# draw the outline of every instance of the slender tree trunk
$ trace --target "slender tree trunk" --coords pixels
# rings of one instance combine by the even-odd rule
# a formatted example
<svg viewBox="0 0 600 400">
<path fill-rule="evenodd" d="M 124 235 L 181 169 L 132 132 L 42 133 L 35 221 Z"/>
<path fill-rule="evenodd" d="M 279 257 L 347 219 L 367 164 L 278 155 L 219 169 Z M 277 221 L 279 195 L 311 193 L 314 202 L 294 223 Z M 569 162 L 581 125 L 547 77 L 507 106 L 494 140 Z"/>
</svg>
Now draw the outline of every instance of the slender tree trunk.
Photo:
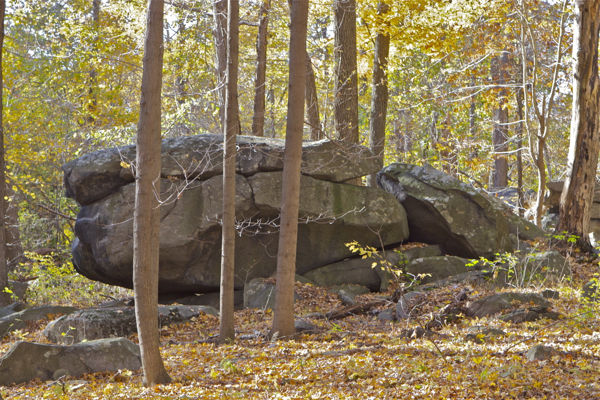
<svg viewBox="0 0 600 400">
<path fill-rule="evenodd" d="M 216 63 L 217 93 L 219 112 L 219 122 L 222 128 L 225 124 L 224 117 L 225 119 L 226 83 L 227 53 L 227 5 L 228 0 L 214 0 L 213 5 L 213 13 L 214 25 L 213 38 L 215 47 Z"/>
<path fill-rule="evenodd" d="M 235 237 L 236 232 L 235 221 L 235 186 L 236 137 L 239 133 L 238 114 L 238 92 L 237 88 L 239 43 L 239 0 L 228 0 L 228 40 L 227 87 L 225 128 L 224 143 L 223 188 L 222 244 L 220 299 L 220 330 L 219 339 L 221 343 L 235 339 L 234 320 L 234 279 Z"/>
<path fill-rule="evenodd" d="M 388 100 L 388 93 L 387 76 L 386 72 L 389 53 L 390 39 L 390 35 L 378 32 L 375 39 L 375 45 L 373 69 L 372 93 L 369 137 L 370 148 L 377 160 L 379 171 L 383 168 L 384 163 L 385 143 L 385 135 Z M 373 187 L 377 187 L 376 178 L 376 174 L 367 175 L 367 186 Z M 386 14 L 389 10 L 389 6 L 381 1 L 378 6 L 378 14 Z"/>
<path fill-rule="evenodd" d="M 517 110 L 519 122 L 516 127 L 517 131 L 516 133 L 517 139 L 517 173 L 518 213 L 520 217 L 524 217 L 524 204 L 523 181 L 523 168 L 522 157 L 523 135 L 523 121 L 524 117 L 523 106 L 523 89 L 519 88 L 517 91 Z"/>
<path fill-rule="evenodd" d="M 163 364 L 159 350 L 158 303 L 159 253 L 159 240 L 160 218 L 157 194 L 160 188 L 161 154 L 161 100 L 163 53 L 163 26 L 164 4 L 163 0 L 149 0 L 144 51 L 140 109 L 137 138 L 137 172 L 135 192 L 134 229 L 134 268 L 133 277 L 136 319 L 141 351 L 142 365 L 145 385 L 150 385 L 167 383 L 171 380 Z"/>
<path fill-rule="evenodd" d="M 252 131 L 254 136 L 264 136 L 265 105 L 267 49 L 268 41 L 268 31 L 269 15 L 271 4 L 271 0 L 263 0 L 261 4 L 259 12 L 259 25 L 257 41 L 257 64 L 255 82 L 255 92 Z"/>
<path fill-rule="evenodd" d="M 500 57 L 495 57 L 492 61 L 492 75 L 493 83 L 500 86 L 497 93 L 497 107 L 494 111 L 493 118 L 494 122 L 492 142 L 495 154 L 495 161 L 493 177 L 493 184 L 496 188 L 508 186 L 508 160 L 505 154 L 497 154 L 508 151 L 508 139 L 507 128 L 508 120 L 507 97 L 507 90 L 504 86 L 507 82 L 508 52 L 504 51 Z"/>
<path fill-rule="evenodd" d="M 5 172 L 5 157 L 4 134 L 2 113 L 3 111 L 3 84 L 2 63 L 3 59 L 2 55 L 5 31 L 4 26 L 6 4 L 5 0 L 0 0 L 0 223 L 1 221 L 0 230 L 0 307 L 5 307 L 9 305 L 11 299 L 9 293 L 3 290 L 8 289 L 8 276 L 7 243 L 5 209 L 6 183 Z"/>
<path fill-rule="evenodd" d="M 321 128 L 319 108 L 315 74 L 310 56 L 307 53 L 306 60 L 306 95 L 305 93 L 308 122 L 310 126 L 310 140 L 318 140 L 323 139 L 323 132 Z"/>
<path fill-rule="evenodd" d="M 351 143 L 359 143 L 358 116 L 357 60 L 356 29 L 356 0 L 334 0 L 334 62 L 335 66 L 334 93 L 334 122 L 336 135 L 338 139 Z"/>
<path fill-rule="evenodd" d="M 86 123 L 91 125 L 95 123 L 96 119 L 95 115 L 97 111 L 97 70 L 93 67 L 89 74 L 90 78 L 89 97 L 89 102 L 87 106 L 88 115 L 86 117 Z M 99 39 L 100 17 L 100 11 L 101 5 L 100 0 L 93 0 L 92 5 L 92 19 L 96 33 L 94 40 L 93 50 L 98 53 L 98 48 L 97 43 Z"/>
<path fill-rule="evenodd" d="M 556 232 L 565 232 L 579 236 L 584 243 L 589 243 L 589 226 L 600 143 L 598 115 L 600 114 L 600 84 L 598 74 L 598 51 L 600 28 L 600 0 L 576 0 L 574 5 L 575 15 L 573 46 L 573 99 L 570 144 L 567 167 L 567 174 L 561 198 L 559 216 Z"/>
<path fill-rule="evenodd" d="M 281 223 L 278 251 L 274 318 L 270 336 L 288 337 L 295 333 L 294 318 L 294 284 L 296 257 L 300 184 L 300 170 L 302 158 L 302 140 L 303 136 L 306 63 L 306 49 L 308 6 L 308 0 L 291 0 L 292 5 L 291 10 L 289 76 L 289 88 L 283 177 Z"/>
</svg>

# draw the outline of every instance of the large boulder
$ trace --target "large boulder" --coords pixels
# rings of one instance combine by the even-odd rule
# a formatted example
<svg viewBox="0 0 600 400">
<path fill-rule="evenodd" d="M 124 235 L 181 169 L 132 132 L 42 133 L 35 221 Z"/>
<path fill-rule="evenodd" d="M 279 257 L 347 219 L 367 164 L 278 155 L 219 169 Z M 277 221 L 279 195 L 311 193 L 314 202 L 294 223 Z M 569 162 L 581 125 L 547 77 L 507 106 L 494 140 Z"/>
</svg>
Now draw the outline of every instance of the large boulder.
<svg viewBox="0 0 600 400">
<path fill-rule="evenodd" d="M 122 147 L 103 150 L 85 155 L 68 163 L 63 166 L 67 196 L 73 198 L 82 206 L 90 204 L 115 192 L 121 187 L 134 181 L 136 146 L 130 145 Z M 180 180 L 203 179 L 222 174 L 223 142 L 223 135 L 204 134 L 193 136 L 164 139 L 162 143 L 161 170 L 161 177 Z M 340 182 L 374 173 L 378 169 L 375 157 L 364 147 L 326 140 L 307 142 L 303 145 L 303 156 L 302 171 L 304 175 L 336 182 Z M 246 136 L 237 136 L 238 145 L 237 168 L 238 173 L 244 176 L 250 176 L 260 172 L 279 171 L 283 169 L 283 159 L 285 140 Z"/>
<path fill-rule="evenodd" d="M 38 378 L 43 381 L 55 379 L 55 375 L 62 375 L 67 374 L 73 377 L 78 377 L 86 373 L 114 371 L 125 369 L 135 371 L 141 369 L 141 363 L 139 346 L 124 338 L 91 341 L 71 346 L 63 346 L 42 344 L 29 342 L 19 342 L 12 346 L 8 352 L 0 359 L 0 386 L 23 383 Z"/>
<path fill-rule="evenodd" d="M 350 257 L 351 253 L 345 244 L 354 241 L 366 246 L 377 247 L 401 242 L 409 236 L 405 211 L 392 195 L 378 188 L 361 187 L 315 179 L 308 176 L 301 176 L 301 185 L 296 269 L 301 275 L 311 270 Z M 159 290 L 161 294 L 176 293 L 205 293 L 218 291 L 220 282 L 222 177 L 216 176 L 203 181 L 186 182 L 163 179 L 161 183 L 161 196 L 164 202 L 161 208 Z M 88 278 L 119 286 L 132 287 L 134 183 L 121 187 L 114 193 L 82 208 L 75 225 L 76 238 L 72 245 L 74 263 L 77 270 Z M 261 172 L 249 177 L 236 175 L 236 219 L 243 221 L 241 235 L 236 238 L 235 289 L 243 289 L 244 283 L 256 277 L 269 277 L 275 272 L 278 241 L 278 220 L 281 204 L 282 172 Z"/>
<path fill-rule="evenodd" d="M 396 163 L 385 167 L 378 175 L 378 182 L 380 186 L 394 195 L 406 209 L 410 234 L 408 240 L 441 245 L 447 254 L 468 258 L 478 258 L 482 256 L 493 260 L 496 253 L 510 252 L 513 250 L 509 234 L 509 225 L 505 216 L 492 202 L 489 197 L 478 192 L 472 187 L 428 165 L 420 166 Z"/>
<path fill-rule="evenodd" d="M 137 332 L 135 311 L 133 307 L 126 307 L 122 308 L 86 309 L 57 319 L 49 323 L 43 332 L 50 342 L 68 344 L 79 343 L 85 340 L 92 340 L 115 337 L 126 337 Z M 177 305 L 175 306 L 159 306 L 158 313 L 159 325 L 163 326 L 188 322 L 202 314 L 219 315 L 213 307 L 207 306 L 189 306 Z"/>
</svg>

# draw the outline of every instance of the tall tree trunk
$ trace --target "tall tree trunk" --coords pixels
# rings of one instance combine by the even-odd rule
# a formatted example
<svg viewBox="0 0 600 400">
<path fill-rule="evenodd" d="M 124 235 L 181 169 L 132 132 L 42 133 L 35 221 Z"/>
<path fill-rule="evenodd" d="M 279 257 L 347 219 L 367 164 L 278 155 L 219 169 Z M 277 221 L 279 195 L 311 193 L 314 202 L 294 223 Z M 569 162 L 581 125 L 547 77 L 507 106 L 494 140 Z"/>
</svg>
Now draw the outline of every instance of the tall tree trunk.
<svg viewBox="0 0 600 400">
<path fill-rule="evenodd" d="M 164 367 L 159 350 L 158 304 L 159 244 L 160 214 L 157 192 L 160 188 L 161 154 L 161 101 L 163 54 L 163 26 L 164 4 L 163 0 L 149 0 L 147 16 L 147 26 L 145 38 L 141 92 L 140 111 L 137 136 L 136 178 L 134 222 L 134 266 L 133 277 L 136 317 L 145 385 L 163 384 L 172 381 Z"/>
<path fill-rule="evenodd" d="M 96 120 L 95 115 L 97 111 L 97 70 L 94 67 L 90 72 L 89 102 L 87 106 L 87 110 L 88 114 L 85 119 L 87 124 L 94 124 Z M 98 52 L 98 48 L 100 21 L 100 16 L 101 0 L 93 0 L 92 5 L 92 19 L 96 35 L 94 39 L 94 43 L 93 48 L 95 52 Z"/>
<path fill-rule="evenodd" d="M 228 0 L 214 0 L 213 5 L 213 12 L 214 26 L 213 37 L 215 48 L 216 61 L 217 95 L 219 111 L 219 122 L 222 128 L 225 124 L 226 81 L 227 55 L 227 5 Z"/>
<path fill-rule="evenodd" d="M 236 232 L 235 221 L 235 186 L 236 137 L 239 133 L 238 114 L 238 92 L 237 88 L 239 44 L 239 0 L 228 0 L 228 36 L 227 89 L 224 144 L 223 187 L 222 245 L 220 296 L 220 326 L 219 341 L 222 343 L 235 338 L 234 321 L 234 277 L 235 237 Z"/>
<path fill-rule="evenodd" d="M 8 287 L 8 276 L 7 243 L 5 209 L 6 184 L 5 171 L 5 157 L 4 134 L 2 113 L 3 111 L 3 84 L 2 63 L 3 59 L 2 55 L 4 39 L 4 25 L 6 4 L 5 0 L 0 0 L 0 224 L 0 307 L 5 307 L 9 305 L 11 298 L 8 292 L 4 292 Z"/>
<path fill-rule="evenodd" d="M 320 115 L 316 85 L 316 80 L 311 58 L 307 52 L 306 59 L 306 79 L 305 86 L 306 84 L 305 94 L 308 122 L 310 126 L 310 140 L 318 140 L 323 139 L 323 132 L 321 128 Z"/>
<path fill-rule="evenodd" d="M 499 85 L 497 93 L 497 106 L 494 110 L 493 117 L 494 124 L 493 129 L 493 136 L 492 138 L 495 155 L 493 179 L 493 186 L 497 188 L 508 186 L 508 160 L 505 154 L 497 154 L 508 151 L 508 137 L 507 130 L 508 119 L 507 96 L 507 90 L 505 86 L 507 82 L 508 52 L 503 51 L 501 57 L 493 57 L 491 67 L 493 84 Z"/>
<path fill-rule="evenodd" d="M 523 88 L 518 88 L 516 93 L 517 99 L 517 110 L 519 121 L 516 127 L 517 145 L 517 184 L 518 200 L 517 204 L 519 217 L 524 217 L 524 204 L 523 181 L 523 170 L 522 155 L 524 115 L 523 108 Z"/>
<path fill-rule="evenodd" d="M 255 82 L 255 91 L 253 117 L 252 132 L 254 136 L 264 136 L 265 105 L 267 49 L 268 41 L 268 29 L 269 15 L 271 4 L 271 0 L 263 0 L 261 4 L 259 12 L 259 25 L 257 41 L 257 62 Z"/>
<path fill-rule="evenodd" d="M 385 148 L 385 135 L 388 100 L 388 93 L 387 76 L 386 72 L 389 53 L 390 35 L 378 32 L 375 39 L 371 107 L 369 138 L 369 145 L 377 161 L 379 170 L 383 169 Z M 376 178 L 376 174 L 367 175 L 367 186 L 373 187 L 377 187 Z M 389 6 L 381 1 L 378 6 L 378 14 L 386 14 L 389 10 Z"/>
<path fill-rule="evenodd" d="M 576 0 L 574 5 L 575 15 L 573 46 L 573 99 L 570 144 L 567 167 L 567 174 L 561 198 L 559 216 L 556 232 L 565 232 L 579 236 L 584 243 L 589 243 L 589 226 L 600 143 L 598 115 L 600 114 L 600 84 L 598 74 L 598 52 L 600 28 L 600 0 Z"/>
<path fill-rule="evenodd" d="M 334 122 L 336 135 L 338 139 L 353 143 L 359 143 L 358 116 L 357 60 L 356 29 L 356 0 L 334 0 L 334 62 L 335 66 L 334 91 Z"/>
<path fill-rule="evenodd" d="M 306 40 L 307 36 L 308 0 L 292 0 L 291 13 L 289 63 L 289 88 L 283 177 L 281 223 L 278 253 L 274 318 L 270 336 L 288 337 L 295 333 L 294 318 L 294 287 L 297 241 L 299 201 L 300 189 L 300 170 L 302 158 L 302 145 L 304 118 L 304 109 L 306 62 Z"/>
</svg>

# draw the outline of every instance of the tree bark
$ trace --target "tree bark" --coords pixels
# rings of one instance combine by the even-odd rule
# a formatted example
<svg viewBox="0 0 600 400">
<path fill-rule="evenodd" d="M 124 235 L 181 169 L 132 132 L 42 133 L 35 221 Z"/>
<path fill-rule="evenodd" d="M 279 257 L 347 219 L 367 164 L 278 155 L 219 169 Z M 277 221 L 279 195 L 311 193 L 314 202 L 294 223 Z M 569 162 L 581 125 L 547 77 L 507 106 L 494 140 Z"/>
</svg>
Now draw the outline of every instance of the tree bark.
<svg viewBox="0 0 600 400">
<path fill-rule="evenodd" d="M 493 57 L 491 68 L 493 84 L 498 85 L 497 98 L 497 106 L 494 110 L 493 117 L 494 122 L 492 139 L 495 156 L 493 178 L 493 184 L 495 188 L 508 187 L 508 161 L 505 154 L 497 154 L 508 151 L 508 138 L 507 129 L 508 119 L 507 96 L 507 90 L 504 86 L 507 82 L 508 52 L 504 51 L 500 57 Z"/>
<path fill-rule="evenodd" d="M 356 31 L 356 0 L 334 0 L 334 63 L 335 67 L 334 90 L 334 122 L 336 135 L 338 139 L 353 143 L 359 143 L 358 116 L 357 58 Z"/>
<path fill-rule="evenodd" d="M 147 26 L 145 38 L 141 92 L 140 111 L 137 136 L 137 170 L 135 193 L 134 228 L 134 266 L 133 277 L 136 317 L 145 385 L 163 384 L 171 381 L 162 361 L 159 349 L 158 304 L 159 248 L 160 211 L 157 196 L 160 186 L 161 154 L 161 100 L 163 53 L 163 26 L 164 4 L 163 0 L 149 0 L 147 16 Z"/>
<path fill-rule="evenodd" d="M 387 76 L 386 72 L 389 54 L 390 35 L 378 32 L 375 39 L 371 108 L 369 137 L 370 148 L 376 158 L 379 171 L 383 168 L 384 163 L 385 143 L 385 135 L 388 100 L 388 93 Z M 376 178 L 376 174 L 367 175 L 367 186 L 373 187 L 377 187 Z M 378 6 L 378 14 L 386 14 L 389 10 L 389 6 L 381 1 Z"/>
<path fill-rule="evenodd" d="M 289 88 L 283 177 L 281 223 L 278 252 L 274 317 L 270 336 L 287 337 L 295 333 L 294 318 L 294 287 L 297 241 L 300 183 L 300 170 L 302 158 L 302 145 L 304 118 L 304 105 L 306 73 L 306 47 L 308 8 L 308 0 L 292 0 L 290 33 Z"/>
<path fill-rule="evenodd" d="M 598 114 L 600 114 L 600 84 L 598 74 L 598 51 L 600 28 L 600 0 L 576 0 L 574 4 L 575 18 L 573 30 L 574 34 L 573 43 L 573 99 L 570 144 L 567 167 L 567 174 L 561 198 L 559 216 L 556 232 L 577 235 L 583 243 L 589 243 L 589 226 L 600 143 Z"/>
<path fill-rule="evenodd" d="M 520 122 L 516 125 L 517 133 L 516 131 L 517 141 L 517 184 L 518 200 L 517 204 L 518 210 L 518 214 L 520 217 L 524 217 L 524 204 L 523 181 L 523 174 L 522 151 L 521 149 L 523 145 L 523 121 L 524 117 L 523 106 L 523 89 L 518 87 L 516 94 L 517 109 L 518 117 Z"/>
<path fill-rule="evenodd" d="M 0 227 L 0 307 L 5 307 L 10 304 L 11 298 L 9 292 L 5 292 L 8 288 L 8 276 L 7 243 L 5 209 L 6 184 L 5 169 L 5 156 L 4 135 L 3 120 L 2 116 L 3 108 L 3 84 L 2 63 L 3 59 L 2 55 L 5 31 L 4 26 L 6 4 L 5 0 L 0 0 L 0 222 L 2 223 Z"/>
<path fill-rule="evenodd" d="M 255 82 L 255 91 L 253 117 L 252 132 L 254 136 L 264 136 L 265 102 L 267 50 L 268 40 L 268 29 L 269 15 L 271 4 L 271 0 L 264 0 L 261 4 L 259 12 L 259 25 L 257 41 L 257 62 Z"/>
<path fill-rule="evenodd" d="M 305 95 L 308 121 L 310 128 L 310 140 L 319 140 L 323 139 L 323 132 L 321 128 L 320 115 L 316 85 L 316 81 L 311 57 L 307 54 L 306 57 L 306 79 L 305 86 L 306 84 Z"/>
<path fill-rule="evenodd" d="M 227 28 L 228 0 L 215 0 L 213 3 L 213 13 L 214 25 L 213 38 L 215 47 L 217 87 L 216 89 L 219 112 L 219 122 L 222 128 L 225 124 L 226 79 L 227 57 Z"/>
<path fill-rule="evenodd" d="M 237 88 L 238 72 L 239 38 L 239 0 L 228 0 L 228 40 L 227 85 L 226 110 L 224 144 L 223 187 L 222 243 L 220 295 L 220 322 L 219 341 L 222 343 L 233 340 L 235 336 L 234 321 L 234 278 L 235 236 L 236 232 L 235 221 L 235 186 L 236 137 L 239 133 L 238 114 L 238 92 Z"/>
</svg>

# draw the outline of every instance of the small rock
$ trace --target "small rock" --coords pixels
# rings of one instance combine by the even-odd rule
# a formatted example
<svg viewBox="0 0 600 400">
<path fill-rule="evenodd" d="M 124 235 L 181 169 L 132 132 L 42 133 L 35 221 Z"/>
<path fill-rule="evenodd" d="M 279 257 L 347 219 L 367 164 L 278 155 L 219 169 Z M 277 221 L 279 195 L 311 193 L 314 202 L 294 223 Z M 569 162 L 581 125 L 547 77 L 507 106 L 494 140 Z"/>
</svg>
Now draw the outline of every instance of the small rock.
<svg viewBox="0 0 600 400">
<path fill-rule="evenodd" d="M 530 293 L 506 292 L 485 297 L 472 302 L 467 309 L 467 316 L 474 318 L 481 318 L 494 315 L 499 313 L 506 309 L 512 308 L 514 302 L 519 302 L 525 304 L 533 303 L 537 306 L 547 308 L 551 307 L 551 303 L 538 294 Z"/>
<path fill-rule="evenodd" d="M 347 307 L 356 305 L 354 298 L 349 295 L 345 292 L 345 291 L 341 290 L 338 293 L 338 297 L 342 304 Z"/>
<path fill-rule="evenodd" d="M 409 292 L 403 295 L 398 302 L 396 308 L 396 316 L 399 320 L 408 318 L 413 308 L 418 304 L 423 301 L 426 296 L 424 292 L 416 291 L 412 291 L 414 292 Z"/>
<path fill-rule="evenodd" d="M 393 321 L 394 319 L 392 310 L 384 310 L 377 315 L 377 319 L 379 320 L 388 321 Z"/>
<path fill-rule="evenodd" d="M 318 332 L 318 328 L 312 324 L 306 321 L 300 319 L 296 319 L 294 323 L 296 332 L 299 333 L 313 333 Z"/>
<path fill-rule="evenodd" d="M 548 308 L 542 307 L 527 307 L 529 308 L 518 309 L 500 317 L 500 319 L 506 322 L 518 323 L 529 322 L 535 321 L 541 319 L 548 319 L 555 320 L 559 319 L 561 315 L 557 313 L 549 311 Z"/>
<path fill-rule="evenodd" d="M 542 296 L 546 299 L 559 299 L 560 297 L 560 293 L 557 291 L 549 289 L 546 289 L 541 292 Z"/>
<path fill-rule="evenodd" d="M 488 341 L 491 337 L 504 336 L 507 334 L 503 330 L 494 328 L 487 328 L 480 326 L 469 327 L 467 331 L 475 332 L 465 335 L 465 341 L 469 341 L 477 343 L 483 343 Z"/>
<path fill-rule="evenodd" d="M 244 287 L 244 293 L 243 295 L 244 299 L 243 303 L 245 308 L 264 309 L 274 309 L 275 301 L 275 292 L 276 288 L 274 284 L 268 283 L 262 278 L 256 278 L 248 282 Z M 296 293 L 294 293 L 294 301 L 299 300 L 300 296 Z"/>
<path fill-rule="evenodd" d="M 425 329 L 421 327 L 405 330 L 400 334 L 400 338 L 415 339 L 413 338 L 432 337 L 437 336 L 439 335 L 435 332 L 428 329 Z"/>
<path fill-rule="evenodd" d="M 549 359 L 553 356 L 558 354 L 557 350 L 549 346 L 540 345 L 536 345 L 531 348 L 526 354 L 526 358 L 530 361 L 538 360 L 541 361 Z"/>
</svg>

